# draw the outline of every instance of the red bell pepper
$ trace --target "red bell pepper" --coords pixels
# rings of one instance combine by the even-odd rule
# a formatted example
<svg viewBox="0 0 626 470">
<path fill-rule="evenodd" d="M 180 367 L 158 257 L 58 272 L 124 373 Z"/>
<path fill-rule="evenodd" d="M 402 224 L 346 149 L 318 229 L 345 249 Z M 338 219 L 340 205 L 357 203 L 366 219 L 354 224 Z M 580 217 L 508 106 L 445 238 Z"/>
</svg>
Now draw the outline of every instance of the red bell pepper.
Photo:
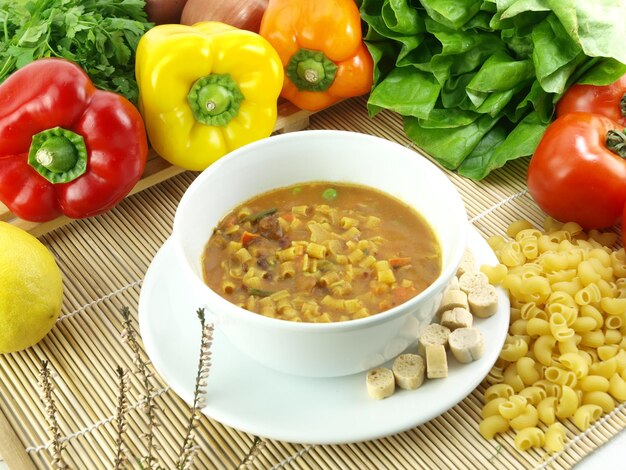
<svg viewBox="0 0 626 470">
<path fill-rule="evenodd" d="M 144 125 L 139 112 L 129 101 L 120 95 L 96 89 L 87 75 L 79 66 L 66 60 L 50 58 L 37 60 L 18 70 L 0 85 L 0 199 L 14 214 L 22 219 L 39 222 L 51 220 L 63 214 L 73 218 L 90 217 L 107 211 L 127 195 L 141 177 L 147 160 L 148 146 Z"/>
</svg>

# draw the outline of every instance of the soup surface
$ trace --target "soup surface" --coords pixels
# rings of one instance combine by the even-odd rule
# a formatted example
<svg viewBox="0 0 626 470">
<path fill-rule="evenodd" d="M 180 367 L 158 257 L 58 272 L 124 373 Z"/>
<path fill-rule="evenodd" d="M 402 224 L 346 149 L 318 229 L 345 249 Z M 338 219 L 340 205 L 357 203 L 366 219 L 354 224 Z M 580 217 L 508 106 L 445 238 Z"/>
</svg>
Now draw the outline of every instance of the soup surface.
<svg viewBox="0 0 626 470">
<path fill-rule="evenodd" d="M 373 189 L 358 185 L 316 182 L 281 188 L 260 195 L 244 203 L 225 216 L 214 231 L 205 248 L 203 259 L 204 279 L 207 285 L 227 300 L 248 310 L 270 317 L 294 321 L 315 322 L 343 321 L 365 317 L 384 311 L 402 303 L 421 292 L 437 278 L 441 270 L 441 253 L 439 244 L 432 230 L 422 217 L 411 208 L 394 197 Z"/>
</svg>

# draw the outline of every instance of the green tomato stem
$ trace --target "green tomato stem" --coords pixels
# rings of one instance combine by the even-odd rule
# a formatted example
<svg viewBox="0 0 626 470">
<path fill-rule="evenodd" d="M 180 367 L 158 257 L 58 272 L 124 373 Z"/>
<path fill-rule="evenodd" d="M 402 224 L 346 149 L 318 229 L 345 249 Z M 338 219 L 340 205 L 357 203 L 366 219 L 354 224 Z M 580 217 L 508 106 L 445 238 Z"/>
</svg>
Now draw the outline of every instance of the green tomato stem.
<svg viewBox="0 0 626 470">
<path fill-rule="evenodd" d="M 323 52 L 319 51 L 304 49 L 300 49 L 291 58 L 286 67 L 286 75 L 299 90 L 303 91 L 322 92 L 327 90 L 334 81 L 338 67 Z"/>
<path fill-rule="evenodd" d="M 28 158 L 28 162 L 40 175 L 53 184 L 66 183 L 74 180 L 86 172 L 87 164 L 87 151 L 84 138 L 78 134 L 59 127 L 55 127 L 41 132 L 33 136 Z"/>
<path fill-rule="evenodd" d="M 622 116 L 626 117 L 626 94 L 624 94 L 621 99 L 619 105 Z"/>
<path fill-rule="evenodd" d="M 626 129 L 622 130 L 624 131 L 608 130 L 606 137 L 606 145 L 608 149 L 622 158 L 626 158 Z"/>
<path fill-rule="evenodd" d="M 195 119 L 204 125 L 225 127 L 238 114 L 240 106 L 244 98 L 236 81 L 228 74 L 211 74 L 198 79 L 192 86 L 187 97 L 188 103 L 193 113 Z"/>
</svg>

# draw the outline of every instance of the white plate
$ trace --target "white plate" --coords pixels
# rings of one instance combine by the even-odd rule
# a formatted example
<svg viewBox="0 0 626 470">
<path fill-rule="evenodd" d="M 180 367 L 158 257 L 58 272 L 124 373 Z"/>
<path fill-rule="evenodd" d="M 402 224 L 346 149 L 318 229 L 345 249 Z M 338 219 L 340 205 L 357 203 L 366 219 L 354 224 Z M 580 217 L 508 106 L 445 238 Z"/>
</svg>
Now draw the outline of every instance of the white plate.
<svg viewBox="0 0 626 470">
<path fill-rule="evenodd" d="M 284 374 L 264 367 L 240 352 L 216 329 L 214 337 L 212 363 L 207 385 L 206 415 L 226 425 L 261 437 L 297 443 L 320 444 L 341 444 L 379 438 L 410 429 L 439 415 L 452 407 L 473 391 L 486 375 L 497 358 L 506 336 L 509 322 L 509 297 L 499 288 L 499 311 L 489 319 L 475 321 L 475 325 L 482 330 L 485 338 L 485 354 L 480 360 L 466 365 L 458 364 L 449 353 L 449 376 L 444 379 L 427 380 L 421 388 L 411 391 L 397 390 L 393 396 L 381 401 L 368 398 L 365 385 L 365 373 L 330 379 L 305 378 Z M 200 338 L 200 324 L 193 314 L 202 304 L 181 277 L 172 245 L 168 240 L 156 255 L 145 277 L 139 301 L 139 322 L 141 334 L 147 353 L 159 374 L 187 403 L 191 403 L 197 367 Z M 495 264 L 497 260 L 489 247 L 475 229 L 470 228 L 468 245 L 480 264 Z"/>
</svg>

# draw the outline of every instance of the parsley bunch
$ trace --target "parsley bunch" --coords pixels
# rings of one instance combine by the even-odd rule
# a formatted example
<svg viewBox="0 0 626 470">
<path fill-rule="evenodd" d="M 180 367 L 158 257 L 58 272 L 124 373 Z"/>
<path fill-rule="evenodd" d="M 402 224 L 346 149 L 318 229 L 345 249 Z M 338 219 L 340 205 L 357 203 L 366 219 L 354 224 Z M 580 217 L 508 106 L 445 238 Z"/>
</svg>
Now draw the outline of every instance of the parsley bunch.
<svg viewBox="0 0 626 470">
<path fill-rule="evenodd" d="M 135 52 L 140 38 L 152 25 L 147 19 L 144 0 L 0 0 L 0 84 L 17 69 L 37 59 L 45 57 L 60 57 L 73 61 L 82 67 L 97 87 L 119 93 L 136 103 L 138 92 L 134 74 Z"/>
</svg>

